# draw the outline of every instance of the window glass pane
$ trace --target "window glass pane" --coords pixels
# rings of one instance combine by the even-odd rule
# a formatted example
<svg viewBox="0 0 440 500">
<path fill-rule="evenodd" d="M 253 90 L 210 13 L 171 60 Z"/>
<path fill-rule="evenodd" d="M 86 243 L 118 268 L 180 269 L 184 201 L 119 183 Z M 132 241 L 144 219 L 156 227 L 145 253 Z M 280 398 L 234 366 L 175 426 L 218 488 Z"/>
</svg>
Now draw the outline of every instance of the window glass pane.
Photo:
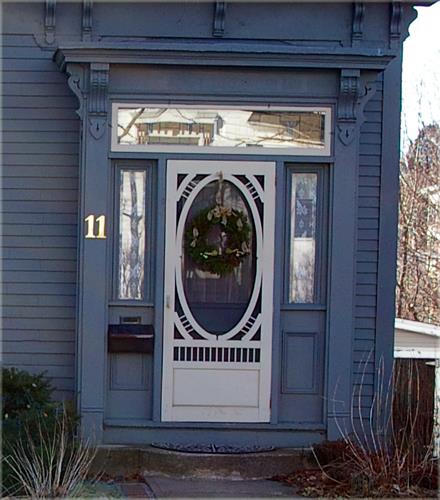
<svg viewBox="0 0 440 500">
<path fill-rule="evenodd" d="M 317 173 L 293 173 L 292 177 L 291 192 L 291 219 L 290 252 L 289 295 L 289 301 L 296 303 L 309 303 L 314 301 L 315 267 L 316 243 L 316 214 L 317 192 Z"/>
<path fill-rule="evenodd" d="M 255 284 L 256 269 L 255 238 L 254 224 L 252 214 L 242 193 L 236 186 L 227 181 L 220 184 L 216 181 L 210 183 L 203 188 L 195 198 L 189 211 L 186 223 L 185 234 L 192 226 L 193 220 L 206 210 L 217 206 L 216 199 L 220 195 L 221 207 L 241 212 L 250 229 L 248 249 L 249 253 L 236 268 L 222 276 L 204 270 L 193 261 L 183 242 L 182 276 L 185 296 L 192 313 L 199 324 L 212 333 L 220 335 L 229 331 L 239 322 L 246 310 Z M 224 253 L 228 247 L 228 237 L 221 224 L 212 226 L 206 235 L 206 244 L 213 247 L 220 253 Z"/>
<path fill-rule="evenodd" d="M 120 177 L 120 203 L 119 226 L 119 262 L 118 299 L 144 299 L 145 246 L 145 199 L 146 171 L 121 170 Z"/>
<path fill-rule="evenodd" d="M 123 145 L 132 145 L 167 146 L 171 145 L 205 147 L 224 147 L 241 148 L 252 147 L 325 149 L 325 110 L 297 110 L 283 111 L 240 109 L 207 109 L 192 107 L 177 108 L 159 107 L 140 107 L 138 108 L 118 108 L 117 125 L 117 143 Z"/>
</svg>

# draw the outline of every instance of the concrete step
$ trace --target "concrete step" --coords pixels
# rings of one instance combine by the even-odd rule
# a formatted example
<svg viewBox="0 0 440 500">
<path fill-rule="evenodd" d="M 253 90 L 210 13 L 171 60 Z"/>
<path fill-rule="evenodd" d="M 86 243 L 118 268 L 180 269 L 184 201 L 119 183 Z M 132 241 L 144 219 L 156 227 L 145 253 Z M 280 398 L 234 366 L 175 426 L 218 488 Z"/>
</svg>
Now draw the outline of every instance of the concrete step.
<svg viewBox="0 0 440 500">
<path fill-rule="evenodd" d="M 166 476 L 178 478 L 243 479 L 260 479 L 269 478 L 279 474 L 286 474 L 293 471 L 315 466 L 313 457 L 310 449 L 288 448 L 282 448 L 266 452 L 239 454 L 222 454 L 188 453 L 165 450 L 148 446 L 142 447 L 134 447 L 114 445 L 99 446 L 92 470 L 93 473 L 104 472 L 112 476 L 128 476 L 134 474 L 140 474 L 146 476 Z"/>
<path fill-rule="evenodd" d="M 254 480 L 206 479 L 179 479 L 161 476 L 163 477 L 148 477 L 144 486 L 146 493 L 151 495 L 142 498 L 154 498 L 159 499 L 168 498 L 172 498 L 181 500 L 185 499 L 202 498 L 206 499 L 213 498 L 229 498 L 233 499 L 244 498 L 248 499 L 253 498 L 261 499 L 272 498 L 298 498 L 297 493 L 298 489 L 279 482 L 262 479 Z"/>
</svg>

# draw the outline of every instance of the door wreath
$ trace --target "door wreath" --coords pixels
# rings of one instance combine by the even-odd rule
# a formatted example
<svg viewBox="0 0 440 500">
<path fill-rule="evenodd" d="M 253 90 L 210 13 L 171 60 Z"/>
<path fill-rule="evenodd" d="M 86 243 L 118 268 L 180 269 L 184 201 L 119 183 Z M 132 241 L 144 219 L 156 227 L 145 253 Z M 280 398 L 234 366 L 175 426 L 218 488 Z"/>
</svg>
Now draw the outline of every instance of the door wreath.
<svg viewBox="0 0 440 500">
<path fill-rule="evenodd" d="M 228 208 L 220 204 L 203 209 L 193 217 L 185 232 L 184 245 L 185 252 L 198 268 L 223 277 L 230 273 L 243 262 L 250 253 L 250 247 L 251 227 L 245 214 L 240 210 Z M 220 228 L 219 244 L 213 244 L 208 241 L 208 237 L 215 227 Z"/>
</svg>

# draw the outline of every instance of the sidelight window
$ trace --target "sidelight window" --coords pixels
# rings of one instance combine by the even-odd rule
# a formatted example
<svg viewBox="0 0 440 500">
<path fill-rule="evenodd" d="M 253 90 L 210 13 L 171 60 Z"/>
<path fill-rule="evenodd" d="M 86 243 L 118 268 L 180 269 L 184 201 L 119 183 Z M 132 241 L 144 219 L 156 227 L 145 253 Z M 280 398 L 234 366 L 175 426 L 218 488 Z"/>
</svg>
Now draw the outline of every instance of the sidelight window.
<svg viewBox="0 0 440 500">
<path fill-rule="evenodd" d="M 146 177 L 147 173 L 145 170 L 121 169 L 119 173 L 119 243 L 118 254 L 119 258 L 118 269 L 117 298 L 124 300 L 144 300 L 146 229 Z"/>
<path fill-rule="evenodd" d="M 314 303 L 319 302 L 320 268 L 322 250 L 321 245 L 323 226 L 323 195 L 322 182 L 323 172 L 318 169 L 314 171 L 306 171 L 296 170 L 290 172 L 290 183 L 288 187 L 290 203 L 288 216 L 289 224 L 289 262 L 288 285 L 288 303 Z"/>
</svg>

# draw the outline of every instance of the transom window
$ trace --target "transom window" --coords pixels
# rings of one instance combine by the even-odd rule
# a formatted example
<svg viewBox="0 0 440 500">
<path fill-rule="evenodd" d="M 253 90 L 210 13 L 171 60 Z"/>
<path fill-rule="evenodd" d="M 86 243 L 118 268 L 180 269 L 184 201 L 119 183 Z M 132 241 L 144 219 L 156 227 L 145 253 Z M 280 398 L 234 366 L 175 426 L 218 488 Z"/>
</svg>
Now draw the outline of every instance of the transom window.
<svg viewBox="0 0 440 500">
<path fill-rule="evenodd" d="M 145 104 L 113 104 L 113 126 L 112 147 L 114 151 L 194 152 L 226 152 L 277 154 L 330 155 L 330 108 L 320 107 L 275 107 L 269 106 L 237 107 L 180 105 L 176 106 Z"/>
</svg>

